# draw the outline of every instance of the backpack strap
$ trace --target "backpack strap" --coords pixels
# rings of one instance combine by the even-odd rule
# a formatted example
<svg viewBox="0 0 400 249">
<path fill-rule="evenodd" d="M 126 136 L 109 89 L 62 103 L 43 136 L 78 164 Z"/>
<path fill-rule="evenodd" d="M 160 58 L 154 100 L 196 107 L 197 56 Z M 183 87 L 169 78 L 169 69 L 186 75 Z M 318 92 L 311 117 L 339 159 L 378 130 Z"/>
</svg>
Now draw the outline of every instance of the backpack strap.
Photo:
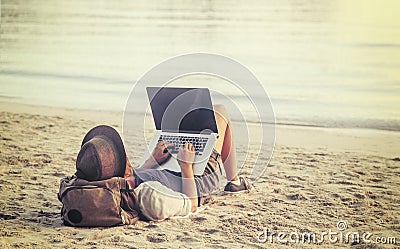
<svg viewBox="0 0 400 249">
<path fill-rule="evenodd" d="M 131 187 L 127 180 L 123 178 L 119 178 L 120 185 L 121 201 L 121 206 L 125 211 L 129 212 L 133 211 L 137 212 L 139 210 L 138 207 L 138 199 L 136 193 L 135 193 L 133 188 L 131 188 Z"/>
</svg>

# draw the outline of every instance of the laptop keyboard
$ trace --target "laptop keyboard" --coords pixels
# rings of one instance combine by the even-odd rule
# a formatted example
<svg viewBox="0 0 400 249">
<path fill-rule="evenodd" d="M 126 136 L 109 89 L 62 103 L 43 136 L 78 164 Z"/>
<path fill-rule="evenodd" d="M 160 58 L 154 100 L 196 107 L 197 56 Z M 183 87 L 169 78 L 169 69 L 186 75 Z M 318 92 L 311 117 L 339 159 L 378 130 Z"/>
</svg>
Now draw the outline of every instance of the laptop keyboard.
<svg viewBox="0 0 400 249">
<path fill-rule="evenodd" d="M 208 138 L 200 137 L 182 136 L 166 135 L 160 135 L 158 142 L 163 141 L 165 141 L 174 144 L 174 148 L 173 148 L 169 151 L 174 154 L 174 153 L 178 153 L 180 147 L 186 143 L 187 142 L 192 144 L 195 148 L 195 154 L 200 156 L 203 152 L 206 144 L 208 140 Z"/>
</svg>

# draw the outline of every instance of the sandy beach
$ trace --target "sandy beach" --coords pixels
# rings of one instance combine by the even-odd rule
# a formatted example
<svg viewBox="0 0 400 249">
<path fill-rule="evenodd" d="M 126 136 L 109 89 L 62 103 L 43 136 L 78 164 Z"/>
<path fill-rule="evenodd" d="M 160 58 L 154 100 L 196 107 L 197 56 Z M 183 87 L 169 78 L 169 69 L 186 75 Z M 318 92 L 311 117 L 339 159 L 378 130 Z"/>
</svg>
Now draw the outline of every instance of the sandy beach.
<svg viewBox="0 0 400 249">
<path fill-rule="evenodd" d="M 17 104 L 1 103 L 0 121 L 1 125 L 0 140 L 0 205 L 1 209 L 0 220 L 0 248 L 198 248 L 318 247 L 318 243 L 280 243 L 276 238 L 263 242 L 264 231 L 273 232 L 297 233 L 312 232 L 318 234 L 331 231 L 340 232 L 336 225 L 340 221 L 347 223 L 346 232 L 368 232 L 374 234 L 369 238 L 373 243 L 333 243 L 327 238 L 321 243 L 324 247 L 381 248 L 394 246 L 375 243 L 377 237 L 395 237 L 398 247 L 400 242 L 400 156 L 398 152 L 400 142 L 399 133 L 367 130 L 355 131 L 349 130 L 277 126 L 275 151 L 266 171 L 255 183 L 255 189 L 250 193 L 238 195 L 227 195 L 221 191 L 214 194 L 203 212 L 190 218 L 157 222 L 141 221 L 134 225 L 109 228 L 76 228 L 63 226 L 60 215 L 61 204 L 57 198 L 60 178 L 74 174 L 75 162 L 81 141 L 87 130 L 98 124 L 109 124 L 121 132 L 122 114 L 29 106 Z"/>
<path fill-rule="evenodd" d="M 400 0 L 389 0 L 384 2 L 371 0 L 351 1 L 223 1 L 126 1 L 37 0 L 33 1 L 0 1 L 0 35 L 0 248 L 293 248 L 400 248 L 400 14 Z M 63 226 L 60 213 L 62 204 L 57 197 L 60 180 L 75 173 L 75 163 L 84 135 L 94 126 L 105 124 L 114 127 L 123 137 L 128 156 L 135 166 L 143 156 L 147 138 L 152 135 L 153 120 L 149 112 L 145 123 L 138 113 L 145 113 L 149 100 L 143 86 L 202 87 L 210 89 L 213 104 L 225 104 L 233 121 L 239 165 L 243 165 L 240 174 L 249 176 L 257 159 L 260 175 L 255 182 L 253 192 L 230 196 L 218 190 L 209 200 L 204 211 L 189 218 L 152 222 L 141 221 L 134 225 L 108 228 L 78 228 Z M 275 119 L 275 145 L 272 156 L 258 153 L 257 144 L 261 139 L 272 143 L 274 135 L 260 134 L 259 120 L 271 127 Z M 123 111 L 126 106 L 133 119 L 123 123 Z M 247 128 L 242 121 L 251 121 Z M 175 58 L 194 58 L 181 61 Z"/>
</svg>

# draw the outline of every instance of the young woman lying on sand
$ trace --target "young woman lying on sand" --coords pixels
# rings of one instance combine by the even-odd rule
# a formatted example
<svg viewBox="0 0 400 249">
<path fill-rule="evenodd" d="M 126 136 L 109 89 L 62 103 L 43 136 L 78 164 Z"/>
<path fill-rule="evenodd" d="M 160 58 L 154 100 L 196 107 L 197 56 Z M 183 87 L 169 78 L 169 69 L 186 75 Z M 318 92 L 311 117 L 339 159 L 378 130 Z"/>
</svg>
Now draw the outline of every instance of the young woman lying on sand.
<svg viewBox="0 0 400 249">
<path fill-rule="evenodd" d="M 172 144 L 163 141 L 159 142 L 148 160 L 138 168 L 133 168 L 127 156 L 119 135 L 110 127 L 94 128 L 85 136 L 77 161 L 77 176 L 84 179 L 93 180 L 105 179 L 114 176 L 124 176 L 137 195 L 138 211 L 150 220 L 160 220 L 174 216 L 184 216 L 196 211 L 203 198 L 219 188 L 222 178 L 222 163 L 228 182 L 223 190 L 230 192 L 239 192 L 249 190 L 253 188 L 245 177 L 238 177 L 237 172 L 236 154 L 231 127 L 231 122 L 227 110 L 221 105 L 215 105 L 214 110 L 219 135 L 213 151 L 208 161 L 205 171 L 202 176 L 195 176 L 193 172 L 193 163 L 195 155 L 194 145 L 187 143 L 181 147 L 178 153 L 177 158 L 182 172 L 175 172 L 164 169 L 156 169 L 171 156 L 168 149 Z M 100 157 L 99 169 L 88 168 L 88 161 L 92 160 L 93 153 Z M 107 131 L 112 139 L 108 139 L 100 133 Z M 93 141 L 102 136 L 103 141 Z M 87 149 L 93 147 L 94 149 Z"/>
</svg>

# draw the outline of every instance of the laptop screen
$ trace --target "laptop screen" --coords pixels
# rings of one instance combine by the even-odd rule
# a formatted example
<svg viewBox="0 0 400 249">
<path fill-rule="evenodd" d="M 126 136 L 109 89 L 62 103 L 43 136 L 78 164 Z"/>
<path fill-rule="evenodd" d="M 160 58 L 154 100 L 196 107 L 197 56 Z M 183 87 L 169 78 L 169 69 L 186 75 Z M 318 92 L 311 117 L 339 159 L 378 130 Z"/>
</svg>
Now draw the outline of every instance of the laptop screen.
<svg viewBox="0 0 400 249">
<path fill-rule="evenodd" d="M 194 133 L 198 134 L 202 133 L 207 134 L 214 133 L 218 133 L 209 90 L 206 88 L 192 88 L 152 87 L 148 87 L 146 88 L 155 123 L 156 129 L 169 132 Z"/>
</svg>

